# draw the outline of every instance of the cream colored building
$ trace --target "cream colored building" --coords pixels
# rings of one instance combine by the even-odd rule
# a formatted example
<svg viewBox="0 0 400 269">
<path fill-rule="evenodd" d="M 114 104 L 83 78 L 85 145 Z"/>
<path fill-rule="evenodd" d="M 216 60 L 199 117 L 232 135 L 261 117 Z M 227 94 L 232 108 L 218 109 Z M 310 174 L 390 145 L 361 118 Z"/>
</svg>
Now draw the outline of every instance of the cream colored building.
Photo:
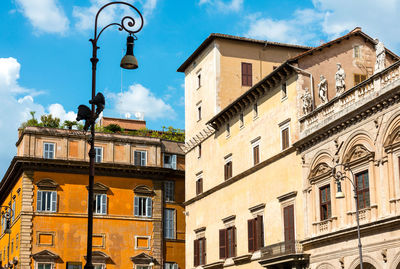
<svg viewBox="0 0 400 269">
<path fill-rule="evenodd" d="M 310 174 L 315 175 L 314 157 L 319 154 L 320 140 L 326 139 L 337 145 L 327 129 L 337 116 L 340 128 L 344 124 L 340 118 L 345 113 L 352 115 L 361 109 L 350 111 L 345 105 L 354 105 L 363 96 L 372 103 L 377 103 L 375 90 L 362 86 L 382 74 L 374 74 L 375 54 L 375 40 L 357 28 L 346 35 L 313 49 L 296 46 L 268 43 L 263 46 L 259 55 L 266 55 L 262 62 L 250 55 L 257 55 L 254 40 L 212 34 L 177 71 L 185 71 L 186 141 L 186 268 L 222 268 L 231 266 L 245 268 L 304 268 L 310 266 L 315 268 L 330 255 L 332 248 L 325 239 L 330 238 L 332 229 L 349 233 L 350 221 L 354 214 L 346 214 L 354 201 L 349 192 L 344 217 L 333 216 L 326 222 L 320 222 L 318 187 L 326 186 L 318 181 L 310 180 Z M 343 93 L 336 93 L 337 63 L 340 63 L 346 75 L 342 83 L 346 85 Z M 393 64 L 400 58 L 386 49 L 386 67 Z M 320 82 L 321 74 L 326 78 L 325 86 L 327 100 L 322 100 Z M 246 87 L 248 80 L 248 63 L 258 71 L 251 72 L 251 85 Z M 339 212 L 339 205 L 332 204 L 332 214 Z M 286 55 L 280 61 L 271 59 L 277 55 Z M 317 241 L 321 234 L 327 235 L 323 240 Z M 391 80 L 394 75 L 390 75 L 382 80 Z M 334 197 L 333 184 L 330 196 Z M 325 227 L 330 230 L 319 231 Z M 336 153 L 331 149 L 331 156 Z"/>
</svg>

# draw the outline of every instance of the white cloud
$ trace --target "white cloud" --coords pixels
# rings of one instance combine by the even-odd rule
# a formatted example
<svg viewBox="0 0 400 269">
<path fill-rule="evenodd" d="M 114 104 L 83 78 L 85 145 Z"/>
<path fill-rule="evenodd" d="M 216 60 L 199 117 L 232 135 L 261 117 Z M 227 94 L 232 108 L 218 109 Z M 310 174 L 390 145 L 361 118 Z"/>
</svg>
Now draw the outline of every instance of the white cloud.
<svg viewBox="0 0 400 269">
<path fill-rule="evenodd" d="M 177 115 L 170 105 L 165 103 L 162 99 L 156 97 L 151 91 L 140 84 L 134 84 L 129 87 L 128 91 L 123 92 L 118 94 L 112 93 L 109 94 L 108 97 L 114 104 L 114 109 L 122 115 L 129 113 L 133 115 L 138 112 L 144 113 L 146 119 L 173 118 Z"/>
<path fill-rule="evenodd" d="M 71 121 L 75 121 L 77 116 L 77 114 L 76 113 L 72 111 L 66 112 L 62 105 L 57 103 L 53 104 L 51 104 L 48 109 L 49 113 L 53 115 L 53 117 L 61 118 L 60 119 L 62 124 L 65 120 Z"/>
<path fill-rule="evenodd" d="M 57 0 L 16 0 L 20 10 L 23 14 L 30 22 L 39 32 L 65 34 L 69 27 L 69 21 L 64 12 L 63 9 Z"/>
<path fill-rule="evenodd" d="M 244 0 L 232 0 L 228 1 L 218 0 L 200 0 L 198 5 L 202 5 L 207 4 L 214 8 L 217 8 L 218 11 L 227 12 L 232 11 L 236 12 L 240 11 L 243 6 L 243 4 Z"/>
<path fill-rule="evenodd" d="M 90 0 L 90 6 L 86 7 L 78 6 L 73 6 L 73 16 L 77 21 L 75 27 L 80 30 L 86 30 L 94 28 L 95 17 L 100 8 L 107 3 L 109 3 L 109 0 Z M 101 28 L 108 24 L 114 22 L 119 24 L 124 16 L 131 16 L 137 21 L 135 25 L 140 25 L 140 19 L 138 16 L 137 12 L 128 6 L 124 5 L 110 5 L 103 9 L 100 14 L 98 18 L 98 23 Z M 143 12 L 144 20 L 147 24 L 147 20 L 150 16 L 157 5 L 157 0 L 147 0 L 143 2 L 142 9 L 133 1 L 126 1 L 129 3 L 134 5 L 139 11 Z M 136 26 L 133 29 L 137 29 Z"/>
<path fill-rule="evenodd" d="M 36 111 L 35 117 L 37 118 L 46 113 L 55 113 L 55 116 L 60 117 L 62 119 L 69 119 L 73 116 L 74 112 L 65 112 L 64 108 L 59 104 L 50 105 L 49 109 L 47 111 L 42 104 L 35 103 L 34 96 L 38 92 L 24 88 L 17 83 L 20 76 L 20 72 L 21 66 L 15 58 L 10 57 L 8 58 L 0 58 L 0 98 L 1 102 L 0 111 L 0 128 L 2 131 L 0 134 L 0 139 L 3 143 L 0 143 L 0 171 L 5 171 L 9 162 L 16 153 L 15 141 L 17 141 L 18 129 L 21 123 L 31 118 L 30 111 Z"/>
</svg>

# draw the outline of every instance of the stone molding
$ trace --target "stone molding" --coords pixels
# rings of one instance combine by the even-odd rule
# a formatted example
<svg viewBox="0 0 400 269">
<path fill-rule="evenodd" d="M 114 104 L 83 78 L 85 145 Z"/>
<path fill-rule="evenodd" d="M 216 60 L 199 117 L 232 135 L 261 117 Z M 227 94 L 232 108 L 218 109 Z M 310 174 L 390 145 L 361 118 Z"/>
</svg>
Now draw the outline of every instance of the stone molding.
<svg viewBox="0 0 400 269">
<path fill-rule="evenodd" d="M 25 171 L 22 176 L 22 190 L 21 199 L 22 202 L 21 207 L 21 219 L 20 242 L 20 258 L 19 265 L 23 268 L 30 268 L 32 251 L 32 239 L 33 231 L 32 227 L 33 211 L 33 172 Z"/>
</svg>

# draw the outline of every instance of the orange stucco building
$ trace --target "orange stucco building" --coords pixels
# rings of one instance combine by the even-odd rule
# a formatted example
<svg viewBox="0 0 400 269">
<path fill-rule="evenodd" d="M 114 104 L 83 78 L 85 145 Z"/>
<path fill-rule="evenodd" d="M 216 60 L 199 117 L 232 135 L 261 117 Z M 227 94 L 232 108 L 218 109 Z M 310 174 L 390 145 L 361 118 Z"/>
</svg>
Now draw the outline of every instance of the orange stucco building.
<svg viewBox="0 0 400 269">
<path fill-rule="evenodd" d="M 98 269 L 113 268 L 183 268 L 185 263 L 184 251 L 185 227 L 184 209 L 182 204 L 184 200 L 184 158 L 180 142 L 170 141 L 152 137 L 143 137 L 120 134 L 97 133 L 96 137 L 95 194 L 93 252 L 93 262 Z M 0 239 L 0 260 L 2 268 L 67 269 L 83 268 L 85 262 L 87 235 L 87 213 L 88 153 L 87 135 L 81 131 L 35 127 L 27 127 L 20 131 L 17 147 L 17 155 L 12 161 L 0 184 L 0 205 L 11 207 L 14 213 L 10 222 L 10 232 L 6 231 L 7 226 L 3 208 Z"/>
</svg>

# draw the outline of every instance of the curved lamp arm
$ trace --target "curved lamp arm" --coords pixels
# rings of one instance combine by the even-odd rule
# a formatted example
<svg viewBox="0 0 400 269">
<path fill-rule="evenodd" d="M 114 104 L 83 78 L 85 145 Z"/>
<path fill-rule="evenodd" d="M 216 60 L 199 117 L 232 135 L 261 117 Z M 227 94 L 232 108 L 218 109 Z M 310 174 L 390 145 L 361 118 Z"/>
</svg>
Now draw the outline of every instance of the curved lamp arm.
<svg viewBox="0 0 400 269">
<path fill-rule="evenodd" d="M 332 175 L 338 183 L 340 180 L 344 180 L 346 178 L 350 181 L 354 188 L 356 189 L 356 185 L 354 179 L 354 174 L 351 169 L 347 166 L 343 164 L 336 164 L 332 169 Z M 346 169 L 350 171 L 352 178 L 350 178 L 345 174 L 342 171 L 335 169 L 340 166 L 341 166 Z"/>
</svg>

